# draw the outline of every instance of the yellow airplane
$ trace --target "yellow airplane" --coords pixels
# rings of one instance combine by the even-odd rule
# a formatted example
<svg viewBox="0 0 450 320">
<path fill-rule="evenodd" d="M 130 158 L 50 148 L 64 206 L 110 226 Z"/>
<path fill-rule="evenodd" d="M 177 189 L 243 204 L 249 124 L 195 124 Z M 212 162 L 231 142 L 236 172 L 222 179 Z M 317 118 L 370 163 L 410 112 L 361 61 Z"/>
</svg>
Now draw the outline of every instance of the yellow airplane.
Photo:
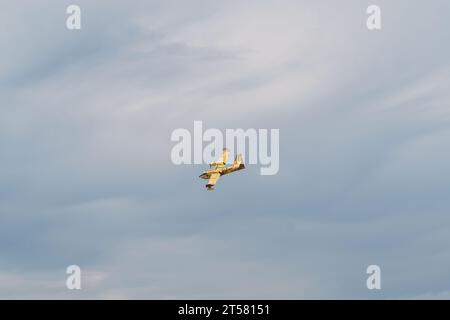
<svg viewBox="0 0 450 320">
<path fill-rule="evenodd" d="M 243 164 L 242 155 L 240 154 L 235 156 L 234 163 L 230 166 L 225 166 L 228 159 L 229 151 L 228 149 L 224 148 L 222 154 L 219 159 L 214 162 L 210 163 L 210 168 L 214 166 L 214 169 L 208 170 L 203 172 L 199 177 L 203 179 L 210 179 L 206 185 L 207 190 L 214 190 L 214 186 L 222 175 L 228 174 L 245 168 L 245 165 Z"/>
</svg>

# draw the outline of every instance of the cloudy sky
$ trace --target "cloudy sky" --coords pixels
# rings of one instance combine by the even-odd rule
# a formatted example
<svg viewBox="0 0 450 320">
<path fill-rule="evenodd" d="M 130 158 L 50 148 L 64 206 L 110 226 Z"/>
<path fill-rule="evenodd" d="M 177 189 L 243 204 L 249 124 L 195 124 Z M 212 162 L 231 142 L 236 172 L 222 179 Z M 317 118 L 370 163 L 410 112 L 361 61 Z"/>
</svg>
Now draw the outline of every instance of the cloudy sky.
<svg viewBox="0 0 450 320">
<path fill-rule="evenodd" d="M 450 298 L 450 41 L 450 2 L 446 0 L 306 1 L 110 1 L 12 1 L 0 0 L 0 290 L 0 298 L 123 299 L 214 298 L 338 298 Z M 201 165 L 175 166 L 170 159 L 172 131 L 177 128 L 193 129 L 193 120 L 202 120 L 205 128 L 280 128 L 280 172 L 273 176 L 260 176 L 258 164 L 222 179 L 215 192 L 207 192 L 198 176 L 205 167 Z M 81 7 L 82 30 L 70 32 L 66 27 L 66 6 L 76 3 Z M 82 291 L 66 289 L 66 267 L 74 264 L 82 268 Z M 368 31 L 366 8 L 373 3 L 381 7 L 382 31 Z M 368 290 L 366 268 L 373 263 L 381 267 L 382 290 Z"/>
</svg>

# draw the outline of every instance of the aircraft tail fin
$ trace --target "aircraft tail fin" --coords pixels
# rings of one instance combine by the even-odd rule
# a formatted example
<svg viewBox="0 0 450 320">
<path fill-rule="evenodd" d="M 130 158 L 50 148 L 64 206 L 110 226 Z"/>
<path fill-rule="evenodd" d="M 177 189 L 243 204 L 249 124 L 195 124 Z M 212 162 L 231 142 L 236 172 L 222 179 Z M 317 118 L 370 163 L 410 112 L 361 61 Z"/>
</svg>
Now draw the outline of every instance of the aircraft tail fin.
<svg viewBox="0 0 450 320">
<path fill-rule="evenodd" d="M 241 167 L 241 166 L 244 167 L 243 162 L 242 154 L 238 154 L 237 156 L 236 154 L 233 164 L 233 169 L 237 169 Z"/>
</svg>

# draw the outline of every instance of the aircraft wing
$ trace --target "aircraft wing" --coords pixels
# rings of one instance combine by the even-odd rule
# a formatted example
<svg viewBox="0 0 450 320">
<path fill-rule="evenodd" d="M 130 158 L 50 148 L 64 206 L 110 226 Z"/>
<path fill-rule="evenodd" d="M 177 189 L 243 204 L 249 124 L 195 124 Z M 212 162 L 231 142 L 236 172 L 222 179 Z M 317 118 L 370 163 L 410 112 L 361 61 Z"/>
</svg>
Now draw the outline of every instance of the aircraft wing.
<svg viewBox="0 0 450 320">
<path fill-rule="evenodd" d="M 229 150 L 225 148 L 224 148 L 222 153 L 220 157 L 214 162 L 210 164 L 211 166 L 218 165 L 224 165 L 228 160 Z"/>
<path fill-rule="evenodd" d="M 206 186 L 209 190 L 214 189 L 215 184 L 216 184 L 220 177 L 220 173 L 215 173 L 211 174 L 207 184 Z"/>
<path fill-rule="evenodd" d="M 220 161 L 224 164 L 227 163 L 228 159 L 229 151 L 228 149 L 224 148 L 221 156 L 218 161 Z"/>
</svg>

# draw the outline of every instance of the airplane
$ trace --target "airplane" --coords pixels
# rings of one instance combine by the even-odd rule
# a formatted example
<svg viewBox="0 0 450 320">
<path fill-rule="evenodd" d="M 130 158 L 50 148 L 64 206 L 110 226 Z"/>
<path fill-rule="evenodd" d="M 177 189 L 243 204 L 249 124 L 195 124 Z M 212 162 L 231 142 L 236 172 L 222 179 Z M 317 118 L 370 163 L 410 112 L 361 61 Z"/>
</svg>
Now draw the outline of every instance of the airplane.
<svg viewBox="0 0 450 320">
<path fill-rule="evenodd" d="M 215 190 L 214 187 L 217 182 L 221 176 L 227 174 L 240 170 L 245 169 L 245 165 L 243 164 L 242 155 L 240 154 L 236 155 L 233 164 L 230 166 L 225 166 L 228 159 L 229 151 L 228 149 L 224 148 L 222 154 L 219 159 L 211 163 L 210 164 L 210 168 L 214 167 L 213 169 L 205 171 L 198 177 L 204 179 L 210 179 L 206 185 L 207 190 Z"/>
</svg>

